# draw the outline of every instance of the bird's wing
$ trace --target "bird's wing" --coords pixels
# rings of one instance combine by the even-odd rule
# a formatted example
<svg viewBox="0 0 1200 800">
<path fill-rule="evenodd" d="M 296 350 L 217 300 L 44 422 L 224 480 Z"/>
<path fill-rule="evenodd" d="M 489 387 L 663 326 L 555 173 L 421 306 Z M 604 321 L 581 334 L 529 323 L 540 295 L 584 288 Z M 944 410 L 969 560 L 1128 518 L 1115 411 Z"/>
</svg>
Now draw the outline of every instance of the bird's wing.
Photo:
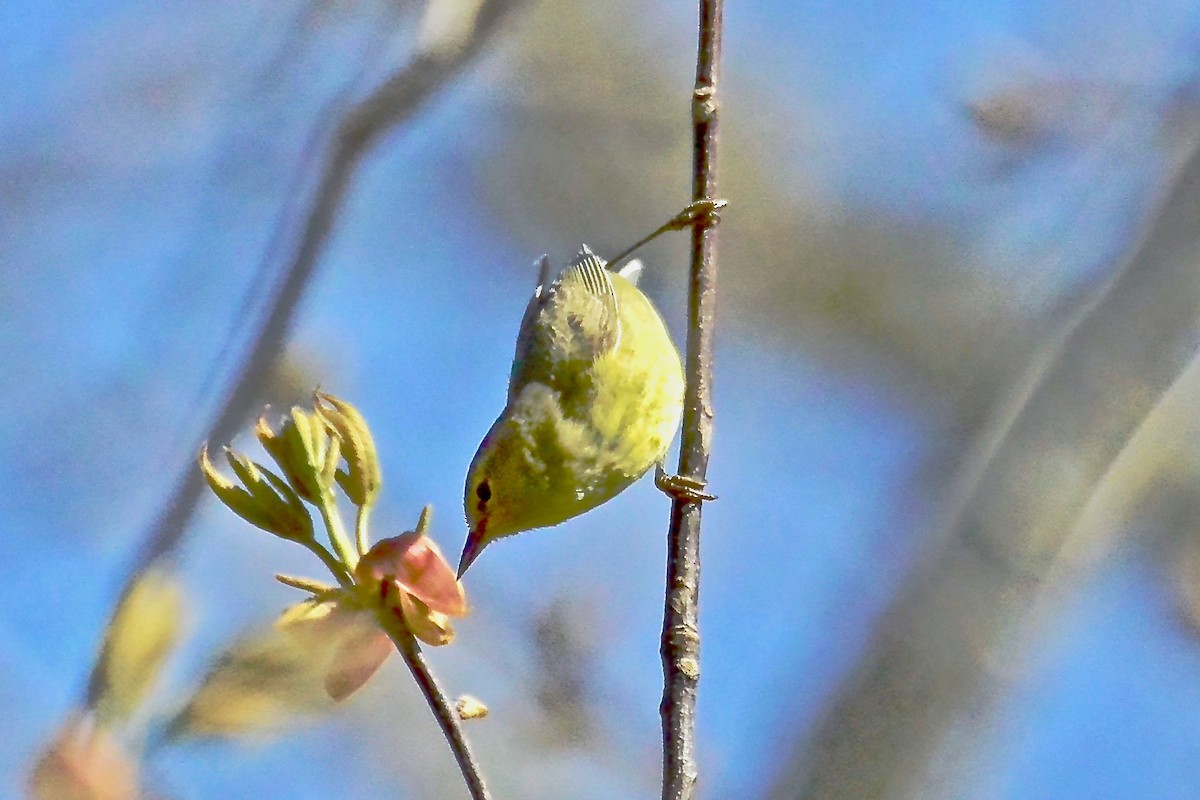
<svg viewBox="0 0 1200 800">
<path fill-rule="evenodd" d="M 578 367 L 579 362 L 591 362 L 614 351 L 621 335 L 617 295 L 604 261 L 584 245 L 578 254 L 557 279 L 543 292 L 531 299 L 522 322 L 510 382 L 510 395 L 531 380 L 554 385 L 554 375 Z"/>
<path fill-rule="evenodd" d="M 565 320 L 570 333 L 568 347 L 572 356 L 595 359 L 616 349 L 620 336 L 620 322 L 616 291 L 604 261 L 583 244 L 579 253 L 558 279 L 556 290 L 552 293 L 551 304 L 555 306 L 556 321 Z"/>
</svg>

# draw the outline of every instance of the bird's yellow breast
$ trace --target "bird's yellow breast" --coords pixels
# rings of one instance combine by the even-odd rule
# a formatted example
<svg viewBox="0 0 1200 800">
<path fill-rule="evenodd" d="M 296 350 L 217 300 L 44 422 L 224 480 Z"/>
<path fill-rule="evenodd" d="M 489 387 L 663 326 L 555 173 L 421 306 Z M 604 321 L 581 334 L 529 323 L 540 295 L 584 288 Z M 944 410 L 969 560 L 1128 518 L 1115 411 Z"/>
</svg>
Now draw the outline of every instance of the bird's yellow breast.
<svg viewBox="0 0 1200 800">
<path fill-rule="evenodd" d="M 485 542 L 533 528 L 551 526 L 583 513 L 618 494 L 663 457 L 677 429 L 682 409 L 684 382 L 680 357 L 659 314 L 639 289 L 621 275 L 609 273 L 617 301 L 619 337 L 614 347 L 588 359 L 573 358 L 573 348 L 579 341 L 570 324 L 575 313 L 588 320 L 590 297 L 559 296 L 554 320 L 530 319 L 540 343 L 524 348 L 519 344 L 507 405 L 481 444 L 468 475 L 465 501 L 472 534 Z"/>
<path fill-rule="evenodd" d="M 681 414 L 684 382 L 680 358 L 661 318 L 643 293 L 621 276 L 615 274 L 612 279 L 618 295 L 622 334 L 615 351 L 598 359 L 595 364 L 594 395 L 590 410 L 591 425 L 606 445 L 608 468 L 623 473 L 632 480 L 640 476 L 663 456 L 676 432 Z"/>
</svg>

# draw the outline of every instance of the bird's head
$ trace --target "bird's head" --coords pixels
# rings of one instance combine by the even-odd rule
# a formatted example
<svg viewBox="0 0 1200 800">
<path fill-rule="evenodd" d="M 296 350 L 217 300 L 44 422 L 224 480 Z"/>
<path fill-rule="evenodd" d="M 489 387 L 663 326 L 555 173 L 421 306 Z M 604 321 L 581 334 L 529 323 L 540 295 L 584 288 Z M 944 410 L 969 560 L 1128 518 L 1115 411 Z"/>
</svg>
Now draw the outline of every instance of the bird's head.
<svg viewBox="0 0 1200 800">
<path fill-rule="evenodd" d="M 564 439 L 587 438 L 564 419 L 553 394 L 543 386 L 528 388 L 504 410 L 482 441 L 468 471 L 464 492 L 464 509 L 469 532 L 459 565 L 460 577 L 491 541 L 533 529 L 555 525 L 589 508 L 579 490 L 580 478 L 564 445 Z"/>
<path fill-rule="evenodd" d="M 507 412 L 495 422 L 481 443 L 469 469 L 464 492 L 464 511 L 469 531 L 457 571 L 460 577 L 487 545 L 496 539 L 515 534 L 538 526 L 536 509 L 531 508 L 537 496 L 537 471 L 532 465 L 536 460 L 532 444 L 520 435 L 524 426 L 521 419 L 515 419 Z"/>
</svg>

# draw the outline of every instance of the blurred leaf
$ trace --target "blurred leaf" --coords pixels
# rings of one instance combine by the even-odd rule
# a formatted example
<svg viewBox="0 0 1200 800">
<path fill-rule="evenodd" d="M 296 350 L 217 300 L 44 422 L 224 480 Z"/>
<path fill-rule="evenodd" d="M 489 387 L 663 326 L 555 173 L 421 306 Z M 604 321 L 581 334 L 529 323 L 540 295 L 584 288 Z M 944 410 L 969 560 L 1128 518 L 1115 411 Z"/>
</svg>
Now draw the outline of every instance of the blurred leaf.
<svg viewBox="0 0 1200 800">
<path fill-rule="evenodd" d="M 88 693 L 88 705 L 95 710 L 102 721 L 109 723 L 126 720 L 133 715 L 155 684 L 166 658 L 179 636 L 185 600 L 178 585 L 164 569 L 150 568 L 138 578 L 118 606 L 107 629 L 104 642 Z"/>
<path fill-rule="evenodd" d="M 333 708 L 332 690 L 344 697 L 349 694 L 353 677 L 366 671 L 366 665 L 338 666 L 335 660 L 348 642 L 365 642 L 366 632 L 374 632 L 369 614 L 339 610 L 332 602 L 308 601 L 289 608 L 273 627 L 240 638 L 222 656 L 169 728 L 172 737 L 222 737 L 278 732 L 297 721 L 297 717 L 326 713 Z M 362 681 L 375 672 L 376 662 Z M 378 648 L 367 653 L 377 655 Z"/>
<path fill-rule="evenodd" d="M 334 701 L 339 702 L 346 699 L 367 683 L 393 651 L 393 644 L 386 634 L 372 626 L 364 625 L 350 632 L 342 638 L 332 665 L 326 674 L 324 685 L 326 692 Z"/>
<path fill-rule="evenodd" d="M 75 717 L 67 723 L 37 760 L 30 774 L 28 785 L 29 795 L 36 800 L 133 800 L 140 796 L 137 766 L 119 746 L 108 731 L 96 725 L 87 717 Z"/>
</svg>

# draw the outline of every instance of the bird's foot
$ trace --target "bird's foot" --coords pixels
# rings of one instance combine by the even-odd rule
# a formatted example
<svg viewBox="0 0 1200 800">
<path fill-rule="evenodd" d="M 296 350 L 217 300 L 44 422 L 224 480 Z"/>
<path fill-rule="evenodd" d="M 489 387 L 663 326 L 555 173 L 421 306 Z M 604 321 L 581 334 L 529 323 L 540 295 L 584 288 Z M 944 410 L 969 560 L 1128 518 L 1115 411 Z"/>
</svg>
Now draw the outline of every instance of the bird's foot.
<svg viewBox="0 0 1200 800">
<path fill-rule="evenodd" d="M 681 475 L 674 475 L 666 472 L 664 462 L 660 461 L 655 464 L 655 484 L 658 489 L 673 498 L 693 502 L 717 500 L 717 496 L 704 492 L 707 484 L 704 480 Z"/>
<path fill-rule="evenodd" d="M 666 232 L 682 230 L 690 226 L 700 223 L 710 226 L 717 224 L 720 218 L 718 212 L 729 204 L 725 199 L 705 198 L 691 203 L 673 218 L 652 233 L 637 242 L 613 258 L 610 263 L 615 265 L 619 263 L 643 246 Z"/>
<path fill-rule="evenodd" d="M 713 198 L 705 198 L 692 202 L 664 226 L 664 230 L 681 230 L 691 225 L 702 222 L 709 226 L 717 224 L 720 220 L 719 212 L 728 205 L 728 200 Z"/>
</svg>

